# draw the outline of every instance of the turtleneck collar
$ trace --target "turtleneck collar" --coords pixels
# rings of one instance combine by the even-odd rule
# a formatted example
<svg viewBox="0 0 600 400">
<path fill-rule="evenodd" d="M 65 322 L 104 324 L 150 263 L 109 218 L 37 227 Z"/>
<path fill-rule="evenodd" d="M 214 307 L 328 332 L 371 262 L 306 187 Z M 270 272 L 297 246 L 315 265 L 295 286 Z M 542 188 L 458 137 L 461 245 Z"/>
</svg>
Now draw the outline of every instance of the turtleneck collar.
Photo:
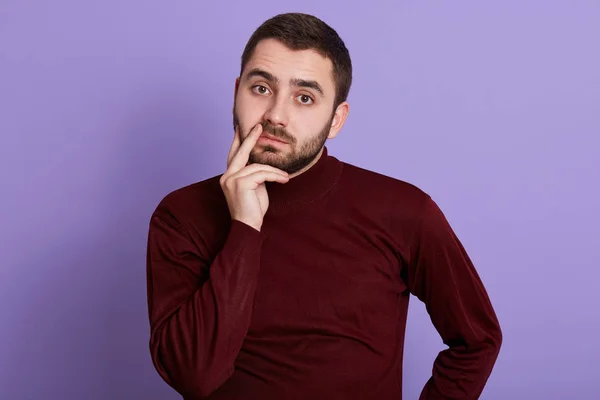
<svg viewBox="0 0 600 400">
<path fill-rule="evenodd" d="M 338 182 L 343 168 L 343 163 L 336 158 L 328 154 L 327 146 L 323 146 L 323 151 L 318 161 L 311 167 L 301 174 L 290 179 L 287 183 L 283 184 L 275 182 L 265 182 L 269 198 L 269 205 L 266 216 L 284 213 L 295 210 L 322 197 L 332 189 Z"/>
</svg>

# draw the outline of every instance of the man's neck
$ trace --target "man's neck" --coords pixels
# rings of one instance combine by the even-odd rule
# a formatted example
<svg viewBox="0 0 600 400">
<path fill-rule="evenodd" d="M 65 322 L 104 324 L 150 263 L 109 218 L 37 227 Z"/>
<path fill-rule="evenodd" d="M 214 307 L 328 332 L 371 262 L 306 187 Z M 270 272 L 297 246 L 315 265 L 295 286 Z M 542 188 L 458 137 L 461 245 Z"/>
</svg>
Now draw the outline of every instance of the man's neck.
<svg viewBox="0 0 600 400">
<path fill-rule="evenodd" d="M 304 167 L 300 170 L 294 173 L 289 175 L 290 180 L 291 179 L 295 177 L 300 175 L 308 170 L 317 163 L 322 156 L 323 152 L 323 148 L 321 148 L 321 149 L 313 161 L 306 166 Z"/>
<path fill-rule="evenodd" d="M 269 195 L 269 209 L 268 214 L 273 215 L 285 213 L 298 209 L 309 203 L 311 203 L 324 195 L 334 187 L 340 178 L 343 167 L 343 163 L 328 154 L 328 149 L 324 146 L 311 163 L 307 166 L 293 175 L 295 178 L 291 179 L 287 182 L 282 184 L 278 182 L 265 182 Z"/>
</svg>

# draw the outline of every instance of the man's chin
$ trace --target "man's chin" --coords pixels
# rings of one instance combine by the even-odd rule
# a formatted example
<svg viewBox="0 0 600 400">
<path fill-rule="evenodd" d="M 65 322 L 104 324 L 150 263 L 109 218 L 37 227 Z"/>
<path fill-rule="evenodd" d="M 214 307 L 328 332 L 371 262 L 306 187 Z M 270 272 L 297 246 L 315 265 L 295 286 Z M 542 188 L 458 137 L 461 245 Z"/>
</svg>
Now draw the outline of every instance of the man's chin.
<svg viewBox="0 0 600 400">
<path fill-rule="evenodd" d="M 280 152 L 264 151 L 253 151 L 250 156 L 250 163 L 255 163 L 267 165 L 272 166 L 276 168 L 280 168 L 286 164 L 286 156 Z"/>
</svg>

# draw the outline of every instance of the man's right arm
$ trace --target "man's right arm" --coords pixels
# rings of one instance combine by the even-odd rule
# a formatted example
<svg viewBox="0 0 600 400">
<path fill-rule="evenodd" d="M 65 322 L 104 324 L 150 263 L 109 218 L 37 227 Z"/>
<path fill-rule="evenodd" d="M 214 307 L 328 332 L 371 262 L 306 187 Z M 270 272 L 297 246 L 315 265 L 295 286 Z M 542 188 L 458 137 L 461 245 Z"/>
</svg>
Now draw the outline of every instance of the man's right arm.
<svg viewBox="0 0 600 400">
<path fill-rule="evenodd" d="M 151 218 L 148 240 L 147 259 L 147 283 L 150 326 L 150 350 L 153 363 L 160 376 L 184 397 L 201 398 L 207 397 L 225 382 L 233 374 L 234 362 L 249 328 L 256 289 L 260 263 L 261 233 L 255 229 L 237 220 L 233 220 L 224 245 L 212 262 L 203 259 L 197 246 L 172 214 L 160 205 Z"/>
</svg>

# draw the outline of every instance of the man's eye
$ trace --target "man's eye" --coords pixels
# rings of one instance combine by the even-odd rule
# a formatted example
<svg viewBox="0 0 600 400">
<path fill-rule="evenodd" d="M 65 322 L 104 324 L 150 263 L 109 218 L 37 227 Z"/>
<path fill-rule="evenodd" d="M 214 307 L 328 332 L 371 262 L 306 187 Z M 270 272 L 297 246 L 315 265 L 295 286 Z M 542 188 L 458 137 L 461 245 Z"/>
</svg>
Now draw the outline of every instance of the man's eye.
<svg viewBox="0 0 600 400">
<path fill-rule="evenodd" d="M 262 95 L 267 94 L 269 93 L 269 89 L 264 86 L 260 85 L 257 85 L 253 87 L 253 90 L 257 93 Z"/>
<path fill-rule="evenodd" d="M 297 97 L 299 101 L 303 104 L 312 104 L 313 100 L 310 96 L 306 95 L 300 95 Z"/>
</svg>

